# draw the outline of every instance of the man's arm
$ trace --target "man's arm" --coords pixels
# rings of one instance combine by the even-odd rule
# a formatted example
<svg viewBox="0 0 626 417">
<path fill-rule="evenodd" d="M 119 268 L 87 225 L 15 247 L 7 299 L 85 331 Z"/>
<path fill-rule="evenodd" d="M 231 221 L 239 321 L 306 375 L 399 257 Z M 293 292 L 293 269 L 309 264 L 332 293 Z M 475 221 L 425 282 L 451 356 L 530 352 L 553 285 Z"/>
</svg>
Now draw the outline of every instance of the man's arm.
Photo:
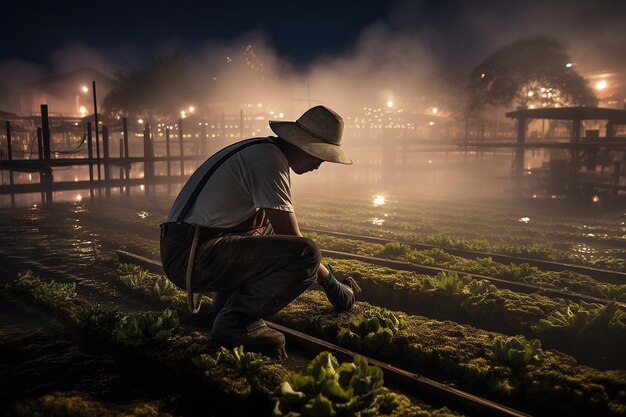
<svg viewBox="0 0 626 417">
<path fill-rule="evenodd" d="M 303 237 L 300 231 L 296 215 L 292 212 L 288 212 L 280 210 L 264 208 L 265 211 L 275 233 L 279 235 L 286 235 Z M 329 274 L 328 269 L 320 263 L 317 274 L 317 281 L 320 285 L 325 281 Z"/>
</svg>

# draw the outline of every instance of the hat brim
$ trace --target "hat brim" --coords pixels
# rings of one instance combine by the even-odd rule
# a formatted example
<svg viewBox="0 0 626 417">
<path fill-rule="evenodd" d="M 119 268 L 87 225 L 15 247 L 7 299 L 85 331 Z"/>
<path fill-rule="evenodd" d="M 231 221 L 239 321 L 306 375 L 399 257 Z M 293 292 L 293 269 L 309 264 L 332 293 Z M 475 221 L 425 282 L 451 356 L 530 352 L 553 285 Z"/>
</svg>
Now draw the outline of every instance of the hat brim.
<svg viewBox="0 0 626 417">
<path fill-rule="evenodd" d="M 296 146 L 311 155 L 324 161 L 349 165 L 354 162 L 344 154 L 340 146 L 322 141 L 300 127 L 297 123 L 288 121 L 269 121 L 270 128 L 283 140 Z"/>
</svg>

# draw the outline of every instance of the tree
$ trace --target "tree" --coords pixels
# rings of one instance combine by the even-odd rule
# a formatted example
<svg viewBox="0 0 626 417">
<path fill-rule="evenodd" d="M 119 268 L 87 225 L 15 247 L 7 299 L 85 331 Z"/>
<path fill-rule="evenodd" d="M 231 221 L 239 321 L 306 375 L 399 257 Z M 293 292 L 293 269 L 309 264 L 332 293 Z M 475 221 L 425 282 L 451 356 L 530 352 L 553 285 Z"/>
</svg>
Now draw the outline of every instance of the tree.
<svg viewBox="0 0 626 417">
<path fill-rule="evenodd" d="M 484 94 L 488 104 L 510 107 L 514 103 L 518 108 L 557 107 L 572 105 L 597 106 L 597 99 L 586 81 L 575 69 L 563 43 L 557 39 L 543 36 L 520 39 L 495 51 L 473 69 L 470 75 L 470 85 L 476 95 Z"/>
<path fill-rule="evenodd" d="M 185 58 L 180 53 L 175 55 L 159 57 L 154 60 L 149 68 L 125 72 L 119 70 L 115 75 L 113 87 L 102 103 L 108 116 L 145 117 L 151 121 L 155 119 L 177 117 L 181 111 L 196 102 L 196 94 L 186 67 Z"/>
</svg>

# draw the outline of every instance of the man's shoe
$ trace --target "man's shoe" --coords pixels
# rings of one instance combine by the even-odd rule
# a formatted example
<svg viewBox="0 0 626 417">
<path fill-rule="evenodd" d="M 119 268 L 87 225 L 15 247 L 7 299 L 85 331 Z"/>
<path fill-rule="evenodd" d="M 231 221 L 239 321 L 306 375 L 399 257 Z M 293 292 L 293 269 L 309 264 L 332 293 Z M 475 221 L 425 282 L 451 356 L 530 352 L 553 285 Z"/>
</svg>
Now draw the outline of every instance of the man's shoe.
<svg viewBox="0 0 626 417">
<path fill-rule="evenodd" d="M 263 320 L 258 320 L 243 328 L 233 327 L 222 327 L 218 324 L 213 327 L 211 334 L 211 339 L 216 343 L 230 347 L 243 346 L 245 350 L 266 354 L 271 356 L 286 357 L 285 346 L 285 339 L 283 334 L 268 327 Z"/>
</svg>

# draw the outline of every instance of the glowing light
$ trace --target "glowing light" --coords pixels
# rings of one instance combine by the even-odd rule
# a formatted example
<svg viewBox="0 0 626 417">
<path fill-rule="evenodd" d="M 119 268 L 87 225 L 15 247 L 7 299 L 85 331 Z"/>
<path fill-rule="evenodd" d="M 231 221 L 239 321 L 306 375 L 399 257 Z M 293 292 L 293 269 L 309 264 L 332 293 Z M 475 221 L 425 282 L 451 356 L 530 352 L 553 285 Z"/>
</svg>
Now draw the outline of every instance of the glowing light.
<svg viewBox="0 0 626 417">
<path fill-rule="evenodd" d="M 380 194 L 377 194 L 373 196 L 372 202 L 373 206 L 377 207 L 385 205 L 386 201 L 386 197 Z"/>
<path fill-rule="evenodd" d="M 542 92 L 542 93 L 546 91 L 546 90 L 543 86 L 541 89 L 540 87 L 540 92 Z"/>
<path fill-rule="evenodd" d="M 140 118 L 139 117 L 138 122 L 139 124 L 143 124 L 144 122 L 144 120 Z"/>
<path fill-rule="evenodd" d="M 600 201 L 600 197 L 598 195 L 594 195 L 592 199 L 592 200 L 594 203 L 598 203 Z"/>
<path fill-rule="evenodd" d="M 384 224 L 385 220 L 377 217 L 370 219 L 371 224 L 379 226 L 381 226 Z"/>
<path fill-rule="evenodd" d="M 597 90 L 604 90 L 607 86 L 608 85 L 606 81 L 604 80 L 602 80 L 598 82 L 597 83 L 595 87 Z"/>
<path fill-rule="evenodd" d="M 433 114 L 437 114 L 439 110 L 437 107 L 433 107 L 435 108 L 432 108 L 432 112 Z"/>
<path fill-rule="evenodd" d="M 530 218 L 528 217 L 523 217 L 519 219 L 518 220 L 518 221 L 524 223 L 528 223 L 530 222 Z"/>
<path fill-rule="evenodd" d="M 262 103 L 258 103 L 258 105 L 256 105 L 260 108 L 263 107 Z"/>
<path fill-rule="evenodd" d="M 74 182 L 78 182 L 78 178 L 76 175 L 74 178 Z"/>
<path fill-rule="evenodd" d="M 89 90 L 87 86 L 83 85 L 81 88 L 81 89 L 83 93 L 87 93 Z"/>
<path fill-rule="evenodd" d="M 79 193 L 76 197 L 76 201 L 79 202 L 83 201 L 82 200 L 82 197 Z"/>
<path fill-rule="evenodd" d="M 226 56 L 226 63 L 231 63 L 232 61 L 232 59 L 228 56 Z"/>
<path fill-rule="evenodd" d="M 529 91 L 527 95 L 529 97 L 531 97 L 535 94 L 533 93 L 535 92 Z"/>
<path fill-rule="evenodd" d="M 568 63 L 567 62 L 566 67 L 569 68 L 573 67 L 574 64 L 572 63 Z"/>
<path fill-rule="evenodd" d="M 186 118 L 186 111 L 184 110 L 183 109 L 180 113 L 180 114 L 183 119 Z"/>
<path fill-rule="evenodd" d="M 388 100 L 387 103 L 387 107 L 392 108 L 393 108 L 394 104 L 392 100 Z"/>
<path fill-rule="evenodd" d="M 428 124 L 431 126 L 433 126 L 435 123 L 432 121 L 431 120 Z"/>
<path fill-rule="evenodd" d="M 143 191 L 145 190 L 145 187 L 142 183 L 140 186 L 140 190 Z"/>
<path fill-rule="evenodd" d="M 79 111 L 83 117 L 85 114 L 86 116 L 87 110 L 84 106 L 80 106 Z"/>
<path fill-rule="evenodd" d="M 432 164 L 432 160 L 428 160 L 428 164 Z"/>
<path fill-rule="evenodd" d="M 480 78 L 483 79 L 487 76 L 486 75 L 485 73 L 481 73 Z"/>
<path fill-rule="evenodd" d="M 193 113 L 195 111 L 195 107 L 193 106 L 189 106 L 188 111 L 190 112 L 188 113 Z"/>
<path fill-rule="evenodd" d="M 284 116 L 284 115 L 282 112 L 278 114 L 279 119 L 280 118 L 283 118 Z"/>
</svg>

